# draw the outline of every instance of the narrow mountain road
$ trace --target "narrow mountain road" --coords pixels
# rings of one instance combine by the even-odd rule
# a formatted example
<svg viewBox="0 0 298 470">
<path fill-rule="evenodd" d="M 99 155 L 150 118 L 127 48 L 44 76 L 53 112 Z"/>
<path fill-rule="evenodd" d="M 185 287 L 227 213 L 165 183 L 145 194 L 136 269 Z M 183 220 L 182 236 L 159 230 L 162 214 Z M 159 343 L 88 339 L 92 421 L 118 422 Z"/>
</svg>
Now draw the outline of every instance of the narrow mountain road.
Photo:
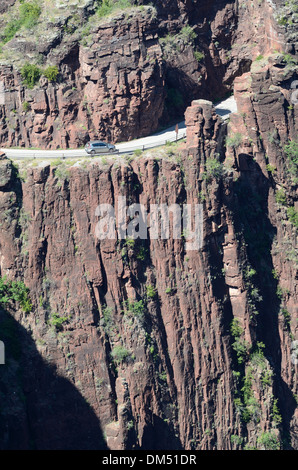
<svg viewBox="0 0 298 470">
<path fill-rule="evenodd" d="M 120 154 L 134 153 L 134 151 L 139 149 L 144 150 L 164 145 L 168 142 L 172 142 L 186 137 L 186 131 L 185 122 L 183 121 L 178 124 L 178 135 L 176 135 L 176 125 L 150 136 L 134 140 L 129 142 L 116 144 L 116 147 Z M 84 149 L 66 150 L 42 150 L 24 149 L 2 148 L 1 149 L 10 159 L 27 159 L 38 158 L 42 159 L 53 158 L 73 158 L 87 156 L 87 155 Z M 237 112 L 237 105 L 233 95 L 227 99 L 214 106 L 217 112 L 224 120 L 228 119 L 231 113 Z"/>
</svg>

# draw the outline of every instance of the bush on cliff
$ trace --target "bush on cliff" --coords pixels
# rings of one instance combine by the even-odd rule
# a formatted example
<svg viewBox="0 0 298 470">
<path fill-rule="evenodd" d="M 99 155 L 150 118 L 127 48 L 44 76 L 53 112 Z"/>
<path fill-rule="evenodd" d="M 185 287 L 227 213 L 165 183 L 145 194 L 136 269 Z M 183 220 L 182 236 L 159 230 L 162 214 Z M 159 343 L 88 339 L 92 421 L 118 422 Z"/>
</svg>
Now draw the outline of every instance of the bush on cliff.
<svg viewBox="0 0 298 470">
<path fill-rule="evenodd" d="M 21 74 L 23 82 L 24 85 L 31 89 L 37 84 L 42 74 L 41 70 L 38 66 L 31 64 L 28 63 L 23 66 L 21 70 Z"/>
<path fill-rule="evenodd" d="M 16 20 L 15 21 L 11 21 L 8 23 L 4 29 L 2 39 L 2 43 L 4 44 L 10 41 L 15 35 L 20 28 L 20 22 Z"/>
<path fill-rule="evenodd" d="M 232 347 L 236 353 L 237 357 L 238 364 L 242 364 L 245 360 L 248 354 L 249 349 L 249 345 L 245 340 L 241 339 L 241 337 L 244 333 L 244 329 L 240 326 L 240 322 L 238 319 L 234 318 L 231 323 L 230 327 L 231 333 L 235 340 L 232 345 Z"/>
<path fill-rule="evenodd" d="M 298 228 L 298 211 L 295 209 L 296 208 L 292 206 L 287 209 L 287 215 L 291 223 L 297 228 Z"/>
<path fill-rule="evenodd" d="M 97 13 L 100 18 L 107 16 L 113 12 L 113 11 L 118 9 L 121 10 L 132 7 L 132 6 L 137 5 L 138 2 L 133 0 L 100 0 L 100 2 L 99 6 L 97 10 Z"/>
<path fill-rule="evenodd" d="M 114 347 L 111 353 L 112 358 L 117 365 L 118 365 L 125 361 L 130 355 L 129 351 L 127 349 L 120 345 L 118 345 Z"/>
<path fill-rule="evenodd" d="M 276 435 L 272 432 L 263 432 L 260 437 L 259 437 L 257 442 L 260 447 L 266 450 L 280 450 L 280 444 L 279 440 Z"/>
<path fill-rule="evenodd" d="M 59 72 L 58 67 L 56 66 L 49 66 L 44 70 L 43 75 L 51 82 L 55 82 L 57 79 Z"/>
<path fill-rule="evenodd" d="M 182 28 L 179 33 L 175 34 L 169 34 L 163 38 L 159 40 L 165 58 L 170 58 L 180 53 L 181 51 L 181 45 L 188 46 L 193 46 L 197 35 L 191 26 L 187 25 Z M 197 53 L 197 60 L 202 60 L 203 56 L 201 53 Z"/>
<path fill-rule="evenodd" d="M 30 29 L 33 27 L 37 24 L 37 21 L 41 13 L 41 8 L 36 2 L 28 3 L 30 2 L 25 2 L 20 5 L 19 11 L 20 17 L 20 24 L 28 29 Z"/>
<path fill-rule="evenodd" d="M 209 158 L 211 159 L 207 159 L 205 169 L 206 167 L 206 170 L 203 175 L 203 179 L 204 179 L 209 183 L 213 180 L 219 181 L 225 174 L 226 173 L 226 169 L 223 164 L 218 160 L 215 158 Z"/>
<path fill-rule="evenodd" d="M 243 138 L 242 134 L 238 132 L 237 132 L 234 134 L 229 135 L 226 139 L 226 144 L 227 146 L 232 148 L 235 149 L 239 147 L 241 145 Z"/>
<path fill-rule="evenodd" d="M 281 190 L 276 191 L 275 198 L 277 203 L 283 206 L 285 206 L 287 202 L 286 194 L 285 193 L 284 189 L 279 189 Z"/>
<path fill-rule="evenodd" d="M 63 325 L 68 321 L 69 317 L 65 316 L 61 316 L 57 313 L 52 313 L 52 314 L 49 320 L 49 324 L 55 328 L 59 331 L 63 329 Z"/>
<path fill-rule="evenodd" d="M 132 301 L 128 300 L 124 302 L 125 312 L 126 314 L 131 315 L 140 319 L 140 320 L 144 320 L 145 312 L 145 305 L 143 301 L 142 300 L 138 301 Z"/>
<path fill-rule="evenodd" d="M 41 7 L 35 2 L 21 2 L 19 9 L 19 18 L 14 18 L 8 22 L 4 30 L 2 37 L 2 43 L 4 44 L 10 41 L 21 28 L 24 27 L 27 29 L 33 28 L 37 23 L 39 17 L 41 13 Z"/>
<path fill-rule="evenodd" d="M 23 82 L 23 85 L 31 89 L 38 83 L 41 76 L 43 75 L 51 82 L 56 82 L 59 72 L 58 66 L 49 66 L 44 70 L 40 69 L 37 65 L 26 63 L 21 70 L 21 74 Z"/>
<path fill-rule="evenodd" d="M 4 277 L 0 277 L 0 305 L 5 305 L 12 301 L 13 302 L 19 303 L 22 309 L 26 313 L 30 313 L 32 309 L 32 305 L 29 296 L 29 290 L 22 281 L 11 281 Z"/>
<path fill-rule="evenodd" d="M 298 182 L 297 174 L 298 176 L 298 141 L 289 141 L 287 145 L 284 148 L 285 154 L 286 154 L 289 171 L 293 176 L 294 178 L 294 183 Z"/>
</svg>

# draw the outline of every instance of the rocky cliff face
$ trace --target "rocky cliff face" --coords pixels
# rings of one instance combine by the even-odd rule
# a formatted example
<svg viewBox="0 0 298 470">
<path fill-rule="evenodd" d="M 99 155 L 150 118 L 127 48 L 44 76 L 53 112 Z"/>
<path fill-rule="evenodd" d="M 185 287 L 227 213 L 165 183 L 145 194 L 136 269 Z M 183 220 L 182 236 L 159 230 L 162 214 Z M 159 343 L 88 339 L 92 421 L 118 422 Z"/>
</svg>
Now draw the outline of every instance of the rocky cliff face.
<svg viewBox="0 0 298 470">
<path fill-rule="evenodd" d="M 41 15 L 31 29 L 21 28 L 11 40 L 3 39 L 0 61 L 0 81 L 4 90 L 5 101 L 0 110 L 0 142 L 2 146 L 12 146 L 50 148 L 74 148 L 84 145 L 88 140 L 98 138 L 118 142 L 149 134 L 171 121 L 181 119 L 187 106 L 195 98 L 220 99 L 231 91 L 235 77 L 249 69 L 252 58 L 269 50 L 281 49 L 285 39 L 279 38 L 270 3 L 255 1 L 248 5 L 222 0 L 204 3 L 200 2 L 169 2 L 156 2 L 156 7 L 145 5 L 115 13 L 107 18 L 100 18 L 95 11 L 97 2 L 86 0 L 78 6 L 68 7 L 56 5 L 56 9 L 44 5 Z M 54 79 L 48 79 L 43 75 L 31 90 L 25 85 L 21 73 L 25 62 L 37 66 L 41 73 L 50 65 L 58 66 L 59 76 Z M 4 38 L 12 17 L 18 18 L 19 2 L 14 3 L 13 7 L 8 1 L 2 23 Z M 254 28 L 250 28 L 247 20 L 254 16 Z M 261 43 L 259 37 L 265 38 Z"/>
<path fill-rule="evenodd" d="M 243 74 L 234 80 L 238 110 L 227 125 L 223 123 L 207 100 L 195 100 L 186 112 L 187 142 L 146 153 L 139 157 L 46 164 L 22 163 L 18 169 L 4 157 L 0 162 L 0 275 L 24 281 L 30 291 L 33 311 L 25 313 L 13 299 L 6 304 L 0 303 L 1 338 L 7 345 L 7 361 L 0 384 L 1 421 L 0 428 L 0 448 L 40 448 L 187 449 L 297 448 L 297 320 L 297 166 L 294 147 L 297 136 L 297 105 L 291 103 L 291 85 L 296 78 L 293 58 L 270 50 L 270 37 L 249 54 L 241 33 L 241 14 L 237 18 L 239 40 L 236 46 L 244 51 Z M 187 233 L 180 239 L 98 240 L 95 235 L 98 205 L 105 203 L 117 206 L 120 196 L 127 198 L 128 204 L 141 203 L 148 211 L 151 204 L 203 204 L 203 249 L 186 252 Z M 273 8 L 266 2 L 255 6 L 255 17 L 261 28 L 269 28 L 274 38 L 274 48 L 279 45 L 278 24 L 271 13 L 264 25 L 259 19 Z M 226 70 L 226 81 L 233 80 L 233 66 Z M 155 52 L 162 50 L 153 37 L 150 41 Z M 179 2 L 187 14 L 188 2 Z M 230 63 L 237 58 L 234 46 Z"/>
<path fill-rule="evenodd" d="M 18 311 L 12 316 L 24 327 L 21 358 L 11 357 L 7 374 L 14 379 L 19 367 L 23 377 L 15 383 L 13 407 L 5 406 L 7 430 L 2 439 L 2 447 L 27 447 L 29 440 L 34 448 L 94 448 L 104 446 L 100 430 L 105 433 L 107 444 L 112 449 L 135 448 L 167 448 L 226 449 L 246 446 L 263 448 L 266 436 L 276 448 L 288 432 L 296 433 L 294 417 L 297 371 L 291 357 L 291 343 L 296 334 L 295 260 L 293 256 L 295 230 L 291 222 L 279 223 L 285 209 L 279 207 L 273 198 L 280 171 L 272 179 L 262 161 L 264 155 L 244 143 L 227 156 L 218 176 L 212 173 L 208 164 L 221 149 L 224 127 L 208 102 L 198 101 L 186 112 L 189 146 L 177 156 L 143 157 L 126 164 L 109 162 L 104 167 L 96 163 L 85 168 L 75 166 L 65 170 L 48 166 L 28 169 L 22 185 L 7 159 L 2 161 L 2 178 L 1 273 L 13 277 L 22 272 L 34 305 L 33 313 L 26 315 Z M 99 203 L 115 203 L 120 195 L 148 206 L 153 203 L 197 203 L 204 199 L 204 245 L 202 251 L 186 252 L 182 240 L 151 240 L 133 243 L 113 240 L 97 241 L 94 234 L 97 221 L 95 211 Z M 94 425 L 85 440 L 69 429 L 71 420 L 86 420 L 90 413 Z M 14 419 L 20 420 L 22 432 L 12 435 Z M 239 329 L 231 335 L 233 321 Z"/>
<path fill-rule="evenodd" d="M 143 134 L 149 134 L 156 129 L 163 109 L 164 96 L 161 51 L 158 41 L 156 20 L 152 19 L 152 8 L 144 13 L 135 15 L 127 21 L 123 13 L 110 22 L 96 28 L 89 40 L 80 45 L 77 41 L 66 40 L 64 52 L 62 45 L 55 60 L 60 62 L 61 76 L 61 84 L 51 84 L 44 76 L 39 87 L 29 90 L 22 87 L 20 74 L 11 66 L 2 69 L 2 80 L 6 89 L 10 86 L 12 90 L 6 94 L 6 106 L 2 111 L 3 122 L 2 141 L 11 145 L 55 148 L 76 147 L 82 145 L 88 140 L 100 137 L 114 141 L 125 140 Z M 48 53 L 49 61 L 55 51 Z M 5 121 L 7 115 L 11 116 Z"/>
</svg>

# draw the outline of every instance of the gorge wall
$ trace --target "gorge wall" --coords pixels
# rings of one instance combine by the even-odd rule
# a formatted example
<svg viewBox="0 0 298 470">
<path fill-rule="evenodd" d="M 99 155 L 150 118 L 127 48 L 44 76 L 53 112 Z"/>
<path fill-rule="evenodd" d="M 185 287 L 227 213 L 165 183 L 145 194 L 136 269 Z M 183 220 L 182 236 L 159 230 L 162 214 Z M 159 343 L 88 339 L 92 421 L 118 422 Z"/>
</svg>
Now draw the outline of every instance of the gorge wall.
<svg viewBox="0 0 298 470">
<path fill-rule="evenodd" d="M 3 156 L 0 165 L 0 276 L 24 281 L 30 292 L 32 311 L 25 313 L 17 302 L 0 303 L 0 338 L 7 346 L 7 365 L 1 366 L 0 395 L 0 448 L 5 449 L 213 449 L 297 449 L 297 364 L 294 341 L 297 337 L 297 170 L 289 149 L 297 138 L 297 106 L 291 103 L 291 85 L 297 77 L 293 58 L 274 51 L 279 47 L 278 26 L 267 2 L 255 2 L 254 14 L 261 31 L 270 30 L 270 38 L 250 52 L 239 9 L 234 11 L 237 28 L 229 66 L 222 68 L 225 86 L 233 82 L 238 111 L 227 124 L 222 122 L 208 101 L 196 99 L 186 111 L 187 142 L 148 152 L 140 156 L 47 164 L 26 163 L 15 165 Z M 203 248 L 199 251 L 185 251 L 185 235 L 181 240 L 98 240 L 95 236 L 97 205 L 104 203 L 116 205 L 119 197 L 125 195 L 129 204 L 142 203 L 149 211 L 150 204 L 203 204 L 204 223 Z M 160 10 L 161 20 L 175 28 L 175 8 L 171 18 Z M 197 2 L 178 2 L 183 17 Z M 158 76 L 165 66 L 161 54 L 153 67 Z M 231 66 L 241 49 L 243 53 L 242 69 Z M 152 54 L 160 54 L 160 48 L 153 36 L 150 40 Z M 235 4 L 223 2 L 225 9 L 218 9 L 218 15 L 227 14 Z M 293 47 L 284 36 L 283 50 Z M 47 93 L 52 86 L 47 84 L 41 93 Z M 90 77 L 94 71 L 85 68 Z"/>
<path fill-rule="evenodd" d="M 143 5 L 117 13 L 109 18 L 100 18 L 95 11 L 98 1 L 85 0 L 78 5 L 65 7 L 57 1 L 52 7 L 47 4 L 42 6 L 42 13 L 33 29 L 22 28 L 11 40 L 1 45 L 0 64 L 0 81 L 4 89 L 5 102 L 0 107 L 0 145 L 5 146 L 52 148 L 76 148 L 83 145 L 90 139 L 105 139 L 114 142 L 124 141 L 150 134 L 166 124 L 183 118 L 184 111 L 194 98 L 221 99 L 231 92 L 235 77 L 249 70 L 251 61 L 260 54 L 282 49 L 285 45 L 284 27 L 276 24 L 270 2 L 256 0 L 247 4 L 224 0 L 205 2 L 154 2 L 154 6 Z M 32 89 L 25 87 L 21 73 L 22 67 L 27 63 L 37 66 L 41 73 L 49 66 L 57 66 L 58 76 L 51 80 L 42 75 Z M 19 2 L 5 2 L 7 11 L 2 20 L 2 32 L 6 30 L 10 18 L 18 17 Z M 279 29 L 284 37 L 279 38 Z"/>
</svg>

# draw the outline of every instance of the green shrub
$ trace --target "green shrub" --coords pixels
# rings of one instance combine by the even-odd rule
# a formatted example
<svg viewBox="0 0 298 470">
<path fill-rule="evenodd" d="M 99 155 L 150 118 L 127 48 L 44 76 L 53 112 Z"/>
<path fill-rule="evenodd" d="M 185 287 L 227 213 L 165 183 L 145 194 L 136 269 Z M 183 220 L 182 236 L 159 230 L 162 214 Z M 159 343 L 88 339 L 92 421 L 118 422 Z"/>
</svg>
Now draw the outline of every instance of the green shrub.
<svg viewBox="0 0 298 470">
<path fill-rule="evenodd" d="M 142 246 L 140 246 L 136 255 L 136 258 L 141 261 L 145 261 L 148 256 L 148 251 L 146 247 Z"/>
<path fill-rule="evenodd" d="M 41 13 L 41 8 L 36 2 L 28 3 L 30 2 L 25 2 L 20 5 L 19 9 L 20 19 L 21 25 L 27 28 L 27 29 L 31 29 L 33 27 L 37 24 L 37 21 Z"/>
<path fill-rule="evenodd" d="M 288 66 L 292 66 L 297 64 L 297 60 L 293 55 L 289 54 L 283 54 L 283 60 Z"/>
<path fill-rule="evenodd" d="M 284 206 L 286 205 L 287 201 L 285 193 L 283 189 L 281 189 L 277 191 L 275 195 L 276 202 L 281 205 Z"/>
<path fill-rule="evenodd" d="M 252 371 L 251 367 L 249 367 L 244 378 L 244 382 L 243 386 L 241 390 L 243 394 L 244 405 L 245 404 L 247 405 L 249 401 L 253 396 L 252 385 L 253 376 L 252 375 Z"/>
<path fill-rule="evenodd" d="M 64 182 L 68 182 L 69 180 L 70 175 L 70 171 L 65 165 L 61 164 L 55 169 L 55 175 L 58 179 L 57 186 L 60 187 L 61 187 Z"/>
<path fill-rule="evenodd" d="M 251 355 L 250 361 L 252 365 L 254 365 L 262 368 L 263 369 L 266 365 L 266 363 L 263 350 L 265 349 L 265 344 L 262 342 L 257 342 Z"/>
<path fill-rule="evenodd" d="M 232 344 L 232 349 L 236 352 L 238 364 L 242 364 L 245 360 L 249 350 L 249 344 L 244 340 L 239 339 L 244 332 L 244 331 L 240 325 L 240 321 L 238 319 L 234 318 L 231 323 L 230 328 L 231 333 L 235 340 Z"/>
<path fill-rule="evenodd" d="M 147 293 L 147 297 L 150 299 L 154 299 L 156 295 L 156 290 L 154 286 L 150 285 L 146 286 Z"/>
<path fill-rule="evenodd" d="M 160 39 L 160 44 L 162 48 L 164 54 L 166 58 L 173 57 L 179 53 L 179 46 L 182 42 L 185 45 L 193 45 L 194 41 L 197 36 L 192 27 L 188 25 L 182 28 L 179 33 L 175 34 L 169 34 L 163 38 Z"/>
<path fill-rule="evenodd" d="M 200 62 L 205 58 L 205 56 L 203 52 L 198 51 L 194 51 L 194 55 L 197 61 Z"/>
<path fill-rule="evenodd" d="M 226 138 L 226 144 L 227 146 L 232 148 L 235 149 L 240 146 L 241 143 L 243 138 L 241 133 L 237 132 L 234 134 L 232 134 Z"/>
<path fill-rule="evenodd" d="M 50 325 L 55 327 L 59 331 L 63 329 L 63 324 L 67 322 L 69 318 L 70 317 L 64 316 L 60 317 L 58 313 L 53 313 L 50 318 L 49 321 L 49 323 Z"/>
<path fill-rule="evenodd" d="M 298 211 L 292 206 L 287 209 L 287 215 L 289 219 L 290 222 L 297 228 L 298 228 Z"/>
<path fill-rule="evenodd" d="M 4 44 L 10 41 L 15 35 L 19 29 L 20 29 L 21 25 L 20 21 L 17 20 L 13 20 L 9 22 L 4 29 L 2 39 L 2 43 Z"/>
<path fill-rule="evenodd" d="M 100 18 L 108 15 L 113 11 L 114 7 L 114 3 L 110 0 L 101 0 L 99 6 L 97 10 L 97 13 Z"/>
<path fill-rule="evenodd" d="M 231 323 L 230 328 L 231 333 L 234 338 L 239 338 L 244 332 L 244 331 L 240 325 L 240 321 L 238 319 L 234 318 Z"/>
<path fill-rule="evenodd" d="M 298 141 L 289 141 L 289 142 L 284 148 L 285 153 L 287 158 L 288 167 L 290 172 L 295 178 L 296 182 L 297 181 L 298 167 Z"/>
<path fill-rule="evenodd" d="M 125 307 L 128 312 L 129 313 L 138 318 L 142 320 L 144 319 L 145 311 L 145 305 L 143 301 L 142 300 L 138 301 L 132 301 L 128 300 L 124 302 Z"/>
<path fill-rule="evenodd" d="M 113 11 L 118 10 L 123 10 L 131 7 L 138 4 L 138 2 L 134 0 L 100 0 L 99 2 L 99 6 L 97 10 L 97 13 L 100 18 L 110 15 Z"/>
<path fill-rule="evenodd" d="M 273 402 L 272 411 L 272 419 L 276 425 L 280 425 L 282 422 L 282 418 L 279 409 L 277 405 L 278 401 L 276 398 Z"/>
<path fill-rule="evenodd" d="M 23 82 L 24 85 L 31 89 L 37 84 L 42 74 L 41 70 L 38 66 L 31 64 L 28 63 L 23 66 L 21 70 L 21 74 Z"/>
<path fill-rule="evenodd" d="M 243 442 L 243 438 L 237 435 L 231 435 L 231 443 L 236 445 L 237 446 L 242 446 Z"/>
<path fill-rule="evenodd" d="M 285 326 L 289 329 L 290 328 L 291 320 L 291 315 L 287 309 L 283 307 L 282 306 L 280 313 L 281 313 L 283 317 L 285 322 Z"/>
<path fill-rule="evenodd" d="M 0 278 L 0 304 L 7 304 L 11 301 L 19 303 L 22 309 L 26 313 L 30 313 L 32 309 L 32 304 L 30 300 L 29 294 L 29 290 L 22 281 L 9 281 L 5 276 Z"/>
<path fill-rule="evenodd" d="M 266 450 L 280 450 L 280 443 L 277 437 L 274 433 L 270 432 L 263 432 L 257 441 L 257 444 Z"/>
<path fill-rule="evenodd" d="M 55 82 L 57 79 L 59 72 L 58 67 L 56 66 L 49 66 L 44 70 L 43 75 L 51 82 Z"/>
<path fill-rule="evenodd" d="M 252 279 L 257 273 L 256 270 L 251 267 L 245 270 L 244 275 L 245 279 L 250 280 L 248 279 Z"/>
<path fill-rule="evenodd" d="M 164 371 L 160 373 L 159 372 L 158 376 L 161 382 L 165 382 L 166 384 L 167 380 L 167 373 Z"/>
<path fill-rule="evenodd" d="M 113 310 L 110 308 L 106 306 L 102 308 L 102 318 L 101 325 L 103 326 L 104 330 L 107 334 L 111 334 L 113 331 L 115 327 L 112 314 L 113 314 Z"/>
<path fill-rule="evenodd" d="M 274 165 L 268 164 L 267 163 L 266 168 L 268 172 L 268 173 L 273 174 L 276 172 L 276 167 Z"/>
<path fill-rule="evenodd" d="M 244 340 L 237 339 L 232 345 L 233 348 L 236 353 L 237 357 L 238 364 L 242 364 L 245 360 L 247 356 L 249 348 L 249 344 Z"/>
<path fill-rule="evenodd" d="M 182 28 L 179 34 L 184 43 L 193 43 L 197 36 L 197 35 L 191 26 L 187 25 Z"/>
<path fill-rule="evenodd" d="M 278 284 L 276 294 L 279 299 L 282 300 L 284 298 L 285 294 L 285 290 L 279 285 Z"/>
<path fill-rule="evenodd" d="M 203 178 L 207 180 L 208 183 L 214 179 L 219 181 L 221 178 L 225 173 L 225 168 L 223 164 L 218 160 L 215 158 L 211 158 L 206 160 L 206 170 L 203 175 Z"/>
<path fill-rule="evenodd" d="M 24 112 L 27 113 L 30 109 L 30 105 L 26 100 L 24 103 L 23 101 L 22 107 Z"/>
<path fill-rule="evenodd" d="M 248 422 L 252 420 L 256 423 L 259 423 L 260 421 L 261 410 L 260 405 L 257 400 L 253 395 L 252 398 L 251 396 L 247 402 L 247 403 L 243 418 L 244 418 L 246 422 Z"/>
<path fill-rule="evenodd" d="M 288 23 L 288 18 L 286 16 L 282 16 L 278 18 L 277 23 L 282 26 L 286 26 Z"/>
<path fill-rule="evenodd" d="M 4 44 L 10 41 L 15 35 L 23 26 L 28 29 L 33 28 L 37 23 L 39 17 L 41 13 L 41 7 L 35 2 L 30 3 L 28 2 L 22 2 L 19 8 L 19 17 L 8 22 L 4 29 L 2 37 L 2 43 Z"/>
<path fill-rule="evenodd" d="M 130 355 L 129 351 L 127 349 L 120 345 L 114 347 L 111 353 L 111 355 L 113 359 L 116 364 L 119 364 L 125 361 Z"/>
<path fill-rule="evenodd" d="M 272 371 L 270 370 L 266 370 L 268 371 L 262 371 L 262 374 L 260 378 L 261 382 L 264 387 L 267 386 L 271 386 L 272 382 Z"/>
<path fill-rule="evenodd" d="M 132 249 L 132 251 L 135 247 L 135 243 L 136 243 L 135 239 L 129 238 L 128 237 L 125 241 L 125 245 L 128 249 Z"/>
</svg>

